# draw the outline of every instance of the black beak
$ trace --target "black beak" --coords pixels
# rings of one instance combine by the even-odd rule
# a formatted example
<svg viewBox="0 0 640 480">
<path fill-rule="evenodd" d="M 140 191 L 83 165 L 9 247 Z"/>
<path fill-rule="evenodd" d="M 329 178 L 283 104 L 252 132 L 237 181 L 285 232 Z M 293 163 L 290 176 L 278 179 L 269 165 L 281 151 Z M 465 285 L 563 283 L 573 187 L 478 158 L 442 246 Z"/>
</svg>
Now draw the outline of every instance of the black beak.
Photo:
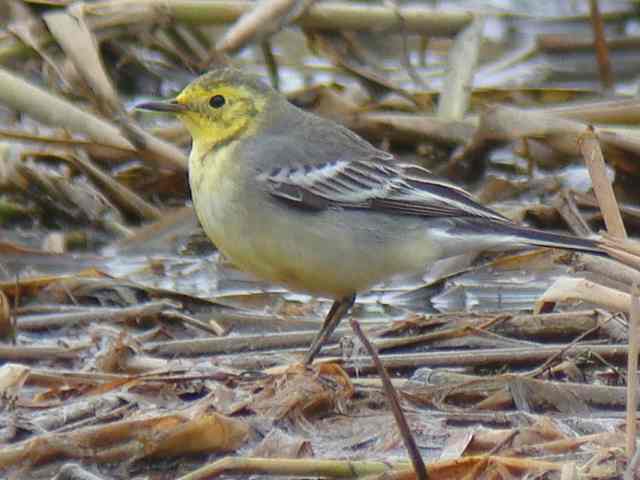
<svg viewBox="0 0 640 480">
<path fill-rule="evenodd" d="M 175 100 L 168 101 L 147 102 L 139 104 L 135 106 L 136 109 L 153 111 L 160 112 L 179 113 L 186 112 L 188 109 L 186 105 L 179 103 Z"/>
</svg>

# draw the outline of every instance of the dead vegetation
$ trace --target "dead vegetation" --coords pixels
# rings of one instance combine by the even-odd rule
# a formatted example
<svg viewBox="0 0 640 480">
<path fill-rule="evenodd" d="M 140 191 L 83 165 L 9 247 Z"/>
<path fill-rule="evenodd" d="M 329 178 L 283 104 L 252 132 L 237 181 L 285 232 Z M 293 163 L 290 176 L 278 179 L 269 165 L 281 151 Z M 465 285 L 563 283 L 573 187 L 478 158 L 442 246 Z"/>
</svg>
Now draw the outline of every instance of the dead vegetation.
<svg viewBox="0 0 640 480">
<path fill-rule="evenodd" d="M 640 229 L 640 149 L 636 7 L 626 2 L 515 2 L 511 9 L 431 7 L 422 3 L 266 0 L 259 1 L 137 0 L 9 0 L 0 12 L 0 355 L 0 475 L 4 478 L 212 478 L 222 475 L 425 478 L 417 458 L 423 458 L 429 478 L 545 478 L 572 479 L 639 478 L 636 429 L 640 248 L 636 238 Z M 480 252 L 438 263 L 422 276 L 390 282 L 361 297 L 352 314 L 373 346 L 366 348 L 345 322 L 312 370 L 298 364 L 329 304 L 262 283 L 234 270 L 201 233 L 191 209 L 186 178 L 188 135 L 179 124 L 131 110 L 136 100 L 170 96 L 195 75 L 223 62 L 264 74 L 299 106 L 343 123 L 404 160 L 416 162 L 466 185 L 479 199 L 517 221 L 583 236 L 603 231 L 609 259 L 545 250 L 506 253 Z M 368 351 L 376 350 L 390 377 L 384 379 Z"/>
</svg>

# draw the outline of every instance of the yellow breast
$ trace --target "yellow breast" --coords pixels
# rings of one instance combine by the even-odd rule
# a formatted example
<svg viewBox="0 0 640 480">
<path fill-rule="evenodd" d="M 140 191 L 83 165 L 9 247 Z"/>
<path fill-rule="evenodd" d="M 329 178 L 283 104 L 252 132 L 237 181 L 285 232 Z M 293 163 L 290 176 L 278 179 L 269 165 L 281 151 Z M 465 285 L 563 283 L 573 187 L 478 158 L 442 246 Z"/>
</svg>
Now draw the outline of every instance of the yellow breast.
<svg viewBox="0 0 640 480">
<path fill-rule="evenodd" d="M 234 142 L 212 152 L 202 154 L 195 143 L 189 158 L 189 179 L 194 207 L 199 220 L 205 232 L 215 244 L 219 248 L 224 250 L 225 239 L 233 235 L 233 231 L 225 232 L 234 216 L 233 212 L 237 207 L 234 201 L 238 187 L 234 179 L 237 173 L 234 167 L 233 156 Z"/>
<path fill-rule="evenodd" d="M 190 158 L 189 176 L 195 210 L 204 231 L 222 253 L 241 270 L 247 271 L 263 279 L 281 282 L 272 271 L 272 267 L 265 263 L 261 254 L 264 247 L 259 243 L 265 238 L 264 232 L 256 231 L 257 225 L 255 216 L 261 214 L 251 200 L 257 193 L 245 191 L 246 177 L 248 170 L 233 154 L 238 142 L 233 142 L 205 155 L 200 155 L 196 147 L 192 152 Z"/>
</svg>

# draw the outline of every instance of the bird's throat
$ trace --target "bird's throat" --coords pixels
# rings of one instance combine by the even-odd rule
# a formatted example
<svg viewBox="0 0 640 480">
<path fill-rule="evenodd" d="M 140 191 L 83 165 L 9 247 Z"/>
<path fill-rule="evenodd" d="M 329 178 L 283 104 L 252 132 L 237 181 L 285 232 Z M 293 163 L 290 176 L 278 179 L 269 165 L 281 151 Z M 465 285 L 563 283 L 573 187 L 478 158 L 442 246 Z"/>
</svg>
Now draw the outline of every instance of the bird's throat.
<svg viewBox="0 0 640 480">
<path fill-rule="evenodd" d="M 227 146 L 232 142 L 247 133 L 249 126 L 248 120 L 244 119 L 241 119 L 223 128 L 218 126 L 214 129 L 205 127 L 201 128 L 189 126 L 191 132 L 194 139 L 192 148 L 198 158 L 202 161 L 209 157 L 209 153 L 215 152 Z"/>
</svg>

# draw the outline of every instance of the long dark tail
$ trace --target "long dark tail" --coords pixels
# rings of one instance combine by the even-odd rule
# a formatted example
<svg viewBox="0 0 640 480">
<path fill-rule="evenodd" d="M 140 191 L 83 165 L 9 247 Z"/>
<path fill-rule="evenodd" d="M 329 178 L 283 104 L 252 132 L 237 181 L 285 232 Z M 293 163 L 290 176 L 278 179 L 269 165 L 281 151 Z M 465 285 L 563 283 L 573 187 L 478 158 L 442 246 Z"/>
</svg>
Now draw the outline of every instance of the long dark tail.
<svg viewBox="0 0 640 480">
<path fill-rule="evenodd" d="M 518 225 L 504 225 L 504 234 L 512 235 L 522 240 L 523 243 L 538 246 L 565 249 L 575 251 L 584 252 L 597 255 L 609 256 L 602 248 L 597 240 L 587 239 L 566 235 L 546 232 L 540 230 L 517 226 Z"/>
</svg>

